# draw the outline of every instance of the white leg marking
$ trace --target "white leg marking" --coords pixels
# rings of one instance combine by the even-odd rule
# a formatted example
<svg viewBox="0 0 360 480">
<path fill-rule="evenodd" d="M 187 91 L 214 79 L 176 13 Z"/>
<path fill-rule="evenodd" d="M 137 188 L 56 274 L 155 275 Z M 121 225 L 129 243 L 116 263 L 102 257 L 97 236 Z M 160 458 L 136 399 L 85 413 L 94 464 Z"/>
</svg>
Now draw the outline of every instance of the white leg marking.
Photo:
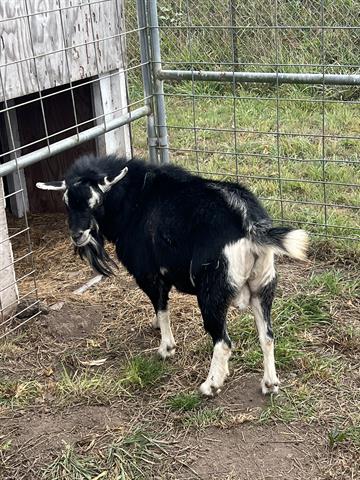
<svg viewBox="0 0 360 480">
<path fill-rule="evenodd" d="M 263 394 L 272 393 L 278 393 L 280 383 L 276 373 L 274 353 L 274 340 L 267 335 L 267 327 L 263 315 L 263 313 L 260 301 L 258 297 L 253 297 L 251 301 L 254 315 L 264 359 L 264 375 L 261 384 Z"/>
<path fill-rule="evenodd" d="M 171 330 L 169 314 L 168 310 L 163 311 L 158 311 L 157 316 L 158 325 L 159 325 L 161 333 L 161 341 L 160 346 L 158 350 L 159 355 L 164 359 L 171 356 L 175 355 L 175 348 L 176 344 Z"/>
<path fill-rule="evenodd" d="M 229 374 L 228 361 L 231 355 L 231 350 L 227 344 L 223 340 L 215 344 L 210 368 L 208 376 L 205 382 L 201 384 L 200 389 L 201 393 L 207 396 L 212 396 L 219 391 L 223 384 L 226 378 Z"/>
</svg>

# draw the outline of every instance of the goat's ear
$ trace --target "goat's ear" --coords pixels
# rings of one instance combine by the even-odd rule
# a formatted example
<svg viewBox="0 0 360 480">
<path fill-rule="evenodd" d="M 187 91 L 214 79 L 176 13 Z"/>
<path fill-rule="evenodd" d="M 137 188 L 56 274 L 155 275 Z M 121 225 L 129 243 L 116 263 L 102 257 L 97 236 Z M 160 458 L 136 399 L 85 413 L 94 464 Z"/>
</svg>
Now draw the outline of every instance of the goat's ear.
<svg viewBox="0 0 360 480">
<path fill-rule="evenodd" d="M 128 172 L 128 168 L 126 166 L 118 175 L 111 180 L 108 179 L 108 177 L 104 177 L 103 182 L 98 185 L 101 191 L 104 193 L 108 191 L 112 188 L 112 186 L 119 182 Z"/>
<path fill-rule="evenodd" d="M 36 183 L 36 187 L 43 190 L 63 191 L 66 190 L 66 185 L 64 180 L 62 181 L 42 182 L 38 182 Z"/>
</svg>

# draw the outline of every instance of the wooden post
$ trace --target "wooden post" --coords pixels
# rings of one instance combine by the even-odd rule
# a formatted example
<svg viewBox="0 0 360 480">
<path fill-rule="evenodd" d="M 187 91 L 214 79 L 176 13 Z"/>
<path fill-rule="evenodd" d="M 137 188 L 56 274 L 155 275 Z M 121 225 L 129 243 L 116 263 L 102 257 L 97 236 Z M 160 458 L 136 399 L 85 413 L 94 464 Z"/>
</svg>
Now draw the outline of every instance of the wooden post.
<svg viewBox="0 0 360 480">
<path fill-rule="evenodd" d="M 92 89 L 93 110 L 95 116 L 106 114 L 105 121 L 128 112 L 127 104 L 128 106 L 126 79 L 124 72 L 120 70 L 111 71 L 105 74 L 101 74 L 98 81 L 94 82 Z M 129 125 L 124 125 L 123 127 L 116 129 L 97 138 L 97 151 L 98 155 L 107 155 L 116 154 L 125 158 L 130 159 L 132 155 L 131 147 L 130 130 Z M 95 122 L 98 124 L 104 122 L 104 118 L 102 117 Z M 117 111 L 111 114 L 115 110 Z"/>
<path fill-rule="evenodd" d="M 21 189 L 21 187 L 23 191 L 9 197 L 10 210 L 12 214 L 19 218 L 24 216 L 25 212 L 29 210 L 29 206 L 26 182 L 24 171 L 22 168 L 19 172 L 14 172 L 6 177 L 9 193 L 12 193 Z M 13 139 L 15 149 L 21 145 L 18 127 L 17 117 L 15 108 L 8 111 L 9 117 L 5 114 L 5 118 L 7 141 L 9 146 L 9 150 L 12 150 L 12 139 Z M 12 99 L 7 102 L 9 106 L 13 106 L 15 103 Z M 15 157 L 14 153 L 10 154 L 10 158 L 12 161 Z M 17 149 L 17 155 L 21 156 L 21 151 Z"/>
<path fill-rule="evenodd" d="M 2 322 L 8 317 L 13 314 L 16 308 L 16 302 L 18 298 L 18 290 L 15 281 L 16 280 L 13 262 L 13 256 L 11 243 L 9 239 L 5 207 L 6 206 L 4 196 L 3 180 L 0 176 L 0 313 L 0 318 Z"/>
</svg>

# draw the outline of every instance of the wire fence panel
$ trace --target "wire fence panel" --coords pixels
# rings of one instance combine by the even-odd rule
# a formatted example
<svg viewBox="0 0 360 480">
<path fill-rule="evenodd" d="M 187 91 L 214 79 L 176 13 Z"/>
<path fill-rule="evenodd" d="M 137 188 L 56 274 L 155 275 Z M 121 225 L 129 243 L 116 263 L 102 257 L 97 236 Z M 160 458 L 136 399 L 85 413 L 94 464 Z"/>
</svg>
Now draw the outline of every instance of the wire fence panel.
<svg viewBox="0 0 360 480">
<path fill-rule="evenodd" d="M 145 93 L 141 81 L 141 73 L 150 68 L 149 59 L 141 55 L 139 39 L 147 27 L 138 25 L 134 8 L 122 0 L 3 0 L 0 5 L 0 34 L 2 41 L 0 54 L 0 338 L 29 321 L 40 313 L 31 227 L 34 222 L 47 222 L 45 213 L 61 211 L 61 196 L 35 190 L 35 182 L 60 179 L 66 169 L 77 156 L 88 153 L 108 154 L 115 153 L 131 158 L 133 144 L 130 133 L 130 122 L 141 118 L 138 129 L 146 139 L 145 119 L 151 112 L 149 87 Z M 52 247 L 48 238 L 36 240 L 36 247 L 40 252 Z M 129 10 L 129 19 L 124 11 Z"/>
<path fill-rule="evenodd" d="M 182 2 L 158 0 L 159 29 L 161 38 L 162 68 L 158 76 L 164 80 L 170 157 L 173 161 L 205 176 L 244 182 L 262 199 L 276 221 L 303 226 L 316 235 L 342 239 L 359 239 L 360 176 L 359 172 L 360 132 L 360 67 L 357 47 L 360 37 L 357 2 L 339 1 L 242 1 L 186 0 Z"/>
<path fill-rule="evenodd" d="M 276 1 L 147 0 L 4 0 L 0 5 L 0 169 L 0 338 L 40 314 L 31 231 L 32 222 L 43 221 L 44 212 L 59 212 L 61 201 L 57 195 L 35 191 L 35 182 L 60 178 L 76 156 L 90 152 L 148 156 L 151 161 L 173 162 L 206 177 L 244 182 L 261 198 L 276 221 L 304 226 L 315 235 L 348 240 L 359 239 L 359 219 L 360 85 L 358 3 L 346 0 L 318 1 Z M 52 245 L 36 238 L 36 248 L 45 250 Z"/>
</svg>

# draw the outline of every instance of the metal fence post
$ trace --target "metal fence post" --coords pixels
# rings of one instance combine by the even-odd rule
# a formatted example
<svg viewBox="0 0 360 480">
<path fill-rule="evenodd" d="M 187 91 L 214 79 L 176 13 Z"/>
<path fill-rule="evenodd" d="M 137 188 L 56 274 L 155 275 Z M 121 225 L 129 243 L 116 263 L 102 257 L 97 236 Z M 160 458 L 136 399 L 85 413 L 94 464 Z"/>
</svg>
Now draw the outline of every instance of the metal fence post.
<svg viewBox="0 0 360 480">
<path fill-rule="evenodd" d="M 147 117 L 147 132 L 149 153 L 150 163 L 158 163 L 157 151 L 158 139 L 155 127 L 154 109 L 153 100 L 153 92 L 152 77 L 150 59 L 150 52 L 146 12 L 146 0 L 137 0 L 137 17 L 139 32 L 140 52 L 142 68 L 143 87 L 145 100 L 145 105 L 149 106 L 151 112 Z"/>
<path fill-rule="evenodd" d="M 163 81 L 157 76 L 161 70 L 161 67 L 160 36 L 157 9 L 157 0 L 148 0 L 148 7 L 150 26 L 150 37 L 154 87 L 154 98 L 156 109 L 158 136 L 158 146 L 160 150 L 160 163 L 164 164 L 169 162 L 168 140 L 166 115 L 164 94 L 163 87 Z"/>
</svg>

